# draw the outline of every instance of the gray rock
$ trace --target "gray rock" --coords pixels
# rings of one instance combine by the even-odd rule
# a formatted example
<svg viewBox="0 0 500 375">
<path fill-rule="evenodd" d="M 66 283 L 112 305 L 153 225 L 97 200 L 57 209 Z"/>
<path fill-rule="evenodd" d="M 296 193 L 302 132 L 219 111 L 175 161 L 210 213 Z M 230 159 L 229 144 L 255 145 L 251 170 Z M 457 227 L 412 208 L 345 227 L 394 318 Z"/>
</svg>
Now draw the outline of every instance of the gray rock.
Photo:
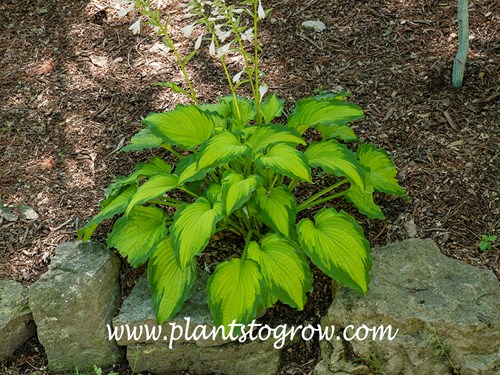
<svg viewBox="0 0 500 375">
<path fill-rule="evenodd" d="M 38 339 L 45 349 L 48 359 L 49 368 L 58 371 L 70 370 L 77 367 L 81 370 L 92 366 L 105 367 L 121 361 L 122 352 L 114 340 L 108 340 L 107 324 L 111 324 L 120 296 L 119 276 L 120 262 L 104 245 L 93 243 L 67 243 L 58 246 L 49 270 L 35 283 L 29 288 L 29 303 L 37 327 Z"/>
<path fill-rule="evenodd" d="M 115 331 L 128 326 L 130 330 L 143 328 L 143 334 L 133 339 L 127 336 L 127 329 L 123 330 L 124 335 L 117 340 L 120 345 L 127 345 L 127 359 L 134 372 L 149 372 L 157 374 L 167 374 L 177 371 L 188 371 L 193 374 L 275 374 L 279 365 L 280 350 L 274 349 L 272 340 L 265 342 L 247 342 L 242 344 L 225 341 L 219 336 L 216 340 L 197 338 L 186 338 L 184 334 L 170 346 L 170 340 L 173 325 L 177 325 L 176 332 L 178 337 L 181 327 L 183 332 L 193 332 L 196 326 L 204 326 L 209 333 L 214 326 L 207 303 L 205 290 L 207 277 L 206 273 L 200 272 L 199 278 L 193 287 L 191 296 L 185 303 L 181 311 L 170 321 L 161 326 L 161 335 L 158 334 L 157 340 L 146 338 L 145 330 L 158 329 L 156 318 L 152 307 L 148 281 L 144 278 L 140 279 L 130 294 L 123 303 L 119 314 L 113 321 Z"/>
<path fill-rule="evenodd" d="M 171 349 L 164 343 L 129 345 L 127 349 L 127 356 L 129 364 L 135 373 L 148 372 L 160 375 L 169 374 L 180 371 L 186 371 L 192 374 L 258 375 L 276 375 L 279 365 L 279 351 L 273 348 L 271 342 L 252 342 L 243 344 L 235 344 L 231 343 L 216 347 L 200 347 L 195 344 L 180 344 Z"/>
<path fill-rule="evenodd" d="M 6 360 L 22 345 L 35 334 L 35 327 L 32 318 L 31 310 L 29 309 L 27 297 L 27 289 L 17 282 L 13 280 L 0 281 L 0 361 Z"/>
<path fill-rule="evenodd" d="M 372 282 L 366 297 L 345 288 L 339 289 L 327 314 L 322 321 L 323 326 L 335 325 L 337 332 L 351 324 L 358 327 L 365 323 L 368 327 L 389 326 L 399 330 L 394 340 L 361 340 L 345 341 L 342 337 L 321 342 L 322 359 L 315 369 L 315 375 L 338 374 L 368 374 L 368 364 L 375 370 L 378 362 L 384 374 L 403 374 L 407 375 L 448 374 L 454 369 L 462 375 L 473 374 L 500 374 L 500 290 L 497 279 L 491 271 L 480 269 L 442 255 L 433 240 L 412 239 L 373 250 Z"/>
</svg>

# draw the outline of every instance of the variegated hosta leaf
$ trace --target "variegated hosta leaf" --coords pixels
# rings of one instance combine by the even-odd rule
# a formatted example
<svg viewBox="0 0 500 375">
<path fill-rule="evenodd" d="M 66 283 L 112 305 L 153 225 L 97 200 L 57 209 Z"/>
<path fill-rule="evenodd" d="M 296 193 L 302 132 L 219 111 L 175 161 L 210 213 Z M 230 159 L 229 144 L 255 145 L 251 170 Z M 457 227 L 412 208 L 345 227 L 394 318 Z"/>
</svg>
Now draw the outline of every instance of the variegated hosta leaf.
<svg viewBox="0 0 500 375">
<path fill-rule="evenodd" d="M 113 247 L 117 249 L 123 257 L 127 257 L 129 264 L 133 267 L 138 267 L 147 261 L 156 244 L 165 237 L 167 232 L 165 222 L 166 217 L 161 209 L 154 207 L 149 207 L 137 206 L 132 210 L 128 216 L 123 216 L 116 221 L 111 232 L 108 237 L 107 243 L 109 247 Z"/>
<path fill-rule="evenodd" d="M 250 127 L 246 129 L 256 128 L 246 142 L 254 152 L 260 151 L 276 143 L 290 143 L 296 145 L 298 144 L 307 145 L 303 138 L 300 136 L 296 130 L 282 125 L 268 125 L 264 126 L 260 126 Z"/>
<path fill-rule="evenodd" d="M 195 203 L 183 206 L 177 211 L 174 217 L 174 222 L 170 228 L 171 234 L 171 240 L 177 262 L 182 269 L 186 268 L 191 263 L 194 256 L 202 251 L 206 246 L 211 237 L 215 232 L 217 222 L 222 218 L 222 204 L 216 201 L 213 205 L 205 198 L 202 197 L 197 199 Z"/>
<path fill-rule="evenodd" d="M 279 298 L 282 302 L 287 304 L 292 307 L 302 310 L 307 300 L 306 293 L 312 290 L 312 283 L 313 277 L 308 264 L 304 256 L 295 249 L 292 242 L 284 239 L 276 234 L 267 234 L 261 241 L 260 245 L 256 242 L 251 242 L 248 247 L 247 251 L 249 259 L 256 261 L 259 265 L 260 270 L 271 293 Z"/>
<path fill-rule="evenodd" d="M 228 216 L 235 210 L 239 209 L 241 207 L 251 198 L 252 194 L 258 186 L 260 177 L 257 175 L 252 175 L 247 178 L 231 170 L 229 170 L 224 173 L 222 181 L 222 200 L 225 214 Z"/>
<path fill-rule="evenodd" d="M 262 295 L 264 287 L 264 280 L 256 263 L 251 260 L 246 260 L 234 258 L 229 261 L 222 262 L 216 268 L 214 274 L 209 277 L 207 288 L 207 292 L 208 304 L 214 321 L 217 326 L 221 325 L 226 327 L 234 321 L 238 324 L 248 324 L 256 317 L 258 310 L 262 305 Z M 240 332 L 232 332 L 237 334 Z"/>
<path fill-rule="evenodd" d="M 146 149 L 157 148 L 161 146 L 163 142 L 163 140 L 153 134 L 149 128 L 143 129 L 133 136 L 129 145 L 122 148 L 121 150 L 125 152 L 134 151 L 140 151 Z"/>
<path fill-rule="evenodd" d="M 309 146 L 305 153 L 309 161 L 310 166 L 315 167 L 320 167 L 327 173 L 342 177 L 346 176 L 351 183 L 356 185 L 364 191 L 364 169 L 357 159 L 355 154 L 345 146 L 335 141 L 331 140 L 325 142 L 315 143 Z"/>
<path fill-rule="evenodd" d="M 396 178 L 397 171 L 393 162 L 389 157 L 384 149 L 381 148 L 377 149 L 374 145 L 364 144 L 358 148 L 356 152 L 360 162 L 366 168 L 366 183 L 372 185 L 375 191 L 402 196 L 406 196 L 406 191 L 400 187 Z"/>
<path fill-rule="evenodd" d="M 369 185 L 365 187 L 365 191 L 360 190 L 357 186 L 353 185 L 347 190 L 345 197 L 347 201 L 355 205 L 358 210 L 361 214 L 365 215 L 369 218 L 374 219 L 384 219 L 385 217 L 381 209 L 378 205 L 374 203 L 373 192 L 373 188 Z"/>
<path fill-rule="evenodd" d="M 197 158 L 195 154 L 190 154 L 182 159 L 177 165 L 175 172 L 179 177 L 178 185 L 181 185 L 190 182 L 202 180 L 210 169 L 197 170 Z"/>
<path fill-rule="evenodd" d="M 269 308 L 275 305 L 278 300 L 278 297 L 277 297 L 271 293 L 271 292 L 267 287 L 265 288 L 264 289 L 262 295 L 262 308 L 265 309 Z"/>
<path fill-rule="evenodd" d="M 321 134 L 324 139 L 340 139 L 346 142 L 353 142 L 358 141 L 358 137 L 355 134 L 353 129 L 349 126 L 345 124 L 339 124 L 333 123 L 335 124 L 319 124 L 314 126 Z"/>
<path fill-rule="evenodd" d="M 105 191 L 105 196 L 109 198 L 115 196 L 123 187 L 128 185 L 137 183 L 138 180 L 143 177 L 150 177 L 156 174 L 161 173 L 166 174 L 170 174 L 171 170 L 171 166 L 158 157 L 153 157 L 149 163 L 143 164 L 138 164 L 135 171 L 128 176 L 120 178 L 108 185 Z"/>
<path fill-rule="evenodd" d="M 284 100 L 279 98 L 274 94 L 269 94 L 266 98 L 261 105 L 260 109 L 264 119 L 264 123 L 267 124 L 271 122 L 275 117 L 281 117 L 284 106 Z"/>
<path fill-rule="evenodd" d="M 237 136 L 227 131 L 221 133 L 216 135 L 203 144 L 201 147 L 197 166 L 198 170 L 210 167 L 216 167 L 227 163 L 232 160 L 248 155 L 250 151 L 249 147 L 246 145 L 241 143 Z"/>
<path fill-rule="evenodd" d="M 210 104 L 202 104 L 201 108 L 205 113 L 209 114 L 212 119 L 214 123 L 215 128 L 215 132 L 220 132 L 224 130 L 228 129 L 228 124 L 230 120 L 231 114 L 231 108 L 229 104 L 225 102 L 221 101 L 216 103 Z"/>
<path fill-rule="evenodd" d="M 225 119 L 231 116 L 231 108 L 228 102 L 223 100 L 220 101 L 216 103 L 215 103 L 208 104 L 206 103 L 201 105 L 201 107 L 204 112 L 208 112 L 212 114 L 216 114 L 221 117 Z"/>
<path fill-rule="evenodd" d="M 228 96 L 221 99 L 221 102 L 224 102 L 228 104 L 231 110 L 230 118 L 234 128 L 241 128 L 247 125 L 251 121 L 255 120 L 257 114 L 255 109 L 254 102 L 248 99 L 240 97 L 237 97 L 237 101 L 235 102 L 233 96 Z"/>
<path fill-rule="evenodd" d="M 283 234 L 285 237 L 290 238 L 295 225 L 296 215 L 296 202 L 295 198 L 286 187 L 281 186 L 279 187 L 268 190 L 263 187 L 258 188 L 255 194 L 255 201 L 261 219 L 264 223 L 275 231 Z"/>
<path fill-rule="evenodd" d="M 174 189 L 178 186 L 178 176 L 174 175 L 158 174 L 153 176 L 147 181 L 139 187 L 137 191 L 133 196 L 130 201 L 126 210 L 125 214 L 128 215 L 132 209 L 136 206 L 153 199 L 161 196 L 165 193 Z"/>
<path fill-rule="evenodd" d="M 285 144 L 278 143 L 270 148 L 266 155 L 261 156 L 256 159 L 257 166 L 262 169 L 269 169 L 278 174 L 289 177 L 293 179 L 297 179 L 309 182 L 312 182 L 311 177 L 311 172 L 305 155 L 301 152 L 292 147 Z"/>
<path fill-rule="evenodd" d="M 217 202 L 221 202 L 222 204 L 222 189 L 221 185 L 214 183 L 213 183 L 209 185 L 209 186 L 205 191 L 204 195 L 212 205 L 216 203 Z"/>
<path fill-rule="evenodd" d="M 297 102 L 295 107 L 288 119 L 288 125 L 296 130 L 302 135 L 309 127 L 313 127 L 319 124 L 345 124 L 364 117 L 364 114 L 361 108 L 354 104 L 335 99 L 320 99 L 312 97 Z"/>
<path fill-rule="evenodd" d="M 153 113 L 146 117 L 143 121 L 151 130 L 153 134 L 160 138 L 165 142 L 170 144 L 174 144 L 182 148 L 192 149 L 210 138 L 214 129 L 214 124 L 211 118 L 197 107 L 193 105 L 188 106 L 178 105 L 175 109 L 164 113 Z"/>
<path fill-rule="evenodd" d="M 326 274 L 341 283 L 366 294 L 370 278 L 368 273 L 371 267 L 371 259 L 369 253 L 369 244 L 365 237 L 361 228 L 351 216 L 343 212 L 338 212 L 330 208 L 321 210 L 315 215 L 314 222 L 307 218 L 300 221 L 297 226 L 298 238 L 304 252 L 311 258 L 312 262 Z"/>
<path fill-rule="evenodd" d="M 195 262 L 184 269 L 181 269 L 175 259 L 169 236 L 158 243 L 149 260 L 147 274 L 152 296 L 153 307 L 159 324 L 162 324 L 176 315 L 189 295 L 192 287 L 196 279 L 196 266 Z"/>
<path fill-rule="evenodd" d="M 123 213 L 127 207 L 131 198 L 135 193 L 138 188 L 134 185 L 127 188 L 119 194 L 111 199 L 107 201 L 106 205 L 101 209 L 99 213 L 92 218 L 85 226 L 78 231 L 78 235 L 82 240 L 83 242 L 87 242 L 90 238 L 97 227 L 101 222 L 114 216 Z"/>
</svg>

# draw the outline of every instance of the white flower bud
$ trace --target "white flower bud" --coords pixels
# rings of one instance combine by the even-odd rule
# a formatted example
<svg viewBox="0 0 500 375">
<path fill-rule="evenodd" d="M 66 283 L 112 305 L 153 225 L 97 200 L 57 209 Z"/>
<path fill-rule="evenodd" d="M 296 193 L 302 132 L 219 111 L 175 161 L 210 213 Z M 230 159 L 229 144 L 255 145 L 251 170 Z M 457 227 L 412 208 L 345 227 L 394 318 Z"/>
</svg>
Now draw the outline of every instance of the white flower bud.
<svg viewBox="0 0 500 375">
<path fill-rule="evenodd" d="M 203 36 L 203 34 L 201 34 L 197 39 L 195 43 L 195 47 L 194 45 L 195 50 L 197 50 L 201 47 Z"/>
<path fill-rule="evenodd" d="M 262 20 L 263 19 L 266 17 L 265 11 L 262 5 L 260 0 L 259 0 L 258 9 L 258 18 Z"/>
<path fill-rule="evenodd" d="M 182 28 L 181 27 L 181 31 L 186 38 L 189 38 L 194 30 L 195 28 L 195 24 L 191 24 L 186 26 Z"/>
<path fill-rule="evenodd" d="M 261 102 L 264 96 L 267 92 L 268 90 L 268 86 L 266 85 L 262 85 L 258 87 L 260 88 L 259 89 L 260 100 Z"/>
<path fill-rule="evenodd" d="M 240 72 L 235 75 L 232 80 L 235 84 L 239 83 L 240 80 L 242 75 L 244 72 L 244 70 Z"/>
<path fill-rule="evenodd" d="M 215 57 L 216 49 L 215 45 L 215 41 L 214 36 L 212 36 L 212 40 L 209 48 L 209 55 L 213 57 Z"/>
<path fill-rule="evenodd" d="M 253 41 L 254 35 L 254 30 L 255 29 L 251 28 L 247 30 L 242 34 L 241 35 L 241 39 L 244 41 Z"/>
<path fill-rule="evenodd" d="M 228 53 L 232 42 L 230 42 L 226 44 L 218 49 L 217 53 L 219 58 L 220 58 L 227 55 Z"/>
<path fill-rule="evenodd" d="M 141 28 L 141 20 L 139 17 L 139 20 L 138 20 L 131 25 L 128 29 L 132 31 L 134 35 L 135 34 L 140 34 Z"/>
</svg>

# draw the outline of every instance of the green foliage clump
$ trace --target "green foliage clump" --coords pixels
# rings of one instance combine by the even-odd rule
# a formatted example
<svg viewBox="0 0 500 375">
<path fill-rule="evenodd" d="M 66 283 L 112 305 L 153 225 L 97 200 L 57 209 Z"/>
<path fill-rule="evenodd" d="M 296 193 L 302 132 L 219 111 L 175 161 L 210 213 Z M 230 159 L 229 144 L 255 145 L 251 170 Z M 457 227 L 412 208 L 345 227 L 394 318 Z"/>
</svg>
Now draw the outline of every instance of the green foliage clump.
<svg viewBox="0 0 500 375">
<path fill-rule="evenodd" d="M 163 148 L 170 152 L 173 166 L 158 156 L 137 166 L 132 174 L 118 179 L 108 186 L 101 210 L 78 234 L 87 241 L 101 222 L 119 215 L 108 238 L 108 246 L 116 248 L 135 268 L 148 262 L 148 275 L 154 308 L 160 323 L 169 320 L 179 311 L 189 295 L 197 276 L 197 256 L 204 251 L 216 233 L 229 230 L 244 239 L 244 246 L 219 264 L 209 279 L 207 287 L 208 302 L 215 324 L 227 326 L 233 322 L 248 324 L 263 309 L 271 306 L 278 300 L 297 309 L 303 309 L 313 284 L 311 262 L 333 279 L 362 293 L 367 293 L 371 263 L 370 247 L 361 227 L 351 215 L 326 204 L 335 199 L 344 199 L 369 218 L 384 219 L 381 209 L 374 201 L 374 192 L 405 196 L 405 191 L 398 185 L 395 166 L 385 151 L 370 144 L 361 143 L 349 124 L 365 116 L 361 108 L 346 101 L 347 95 L 324 92 L 297 102 L 283 125 L 277 121 L 283 115 L 284 101 L 272 93 L 266 96 L 267 87 L 259 85 L 257 22 L 267 15 L 258 0 L 246 0 L 242 5 L 251 7 L 245 13 L 228 6 L 217 11 L 227 16 L 224 26 L 234 37 L 234 48 L 243 55 L 246 68 L 231 79 L 224 58 L 231 51 L 213 42 L 222 40 L 223 29 L 210 24 L 210 19 L 201 17 L 190 29 L 201 23 L 212 33 L 211 43 L 224 50 L 218 57 L 228 77 L 231 94 L 211 104 L 200 104 L 189 80 L 186 90 L 173 83 L 163 84 L 192 99 L 193 105 L 180 105 L 167 112 L 149 114 L 143 121 L 145 128 L 134 136 L 125 151 Z M 239 79 L 246 72 L 254 96 L 249 100 L 236 95 Z M 160 23 L 159 14 L 145 8 L 140 8 L 164 34 L 168 27 Z M 319 191 L 314 184 L 326 175 L 334 176 L 337 182 Z M 242 43 L 249 39 L 254 44 L 255 54 L 247 53 Z M 242 17 L 250 14 L 252 28 L 245 27 Z M 309 142 L 305 132 L 316 133 L 318 141 Z M 305 200 L 300 195 L 304 190 L 317 192 Z M 195 0 L 188 9 L 201 12 Z M 187 62 L 181 58 L 183 72 Z"/>
</svg>

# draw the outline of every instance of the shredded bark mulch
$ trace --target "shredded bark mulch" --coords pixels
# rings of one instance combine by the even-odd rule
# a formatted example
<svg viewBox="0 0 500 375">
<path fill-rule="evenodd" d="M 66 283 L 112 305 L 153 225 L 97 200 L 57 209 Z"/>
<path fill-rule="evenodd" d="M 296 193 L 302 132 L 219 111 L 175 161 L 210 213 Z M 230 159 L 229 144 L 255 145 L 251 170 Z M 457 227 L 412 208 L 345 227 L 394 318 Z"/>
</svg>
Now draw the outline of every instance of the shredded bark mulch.
<svg viewBox="0 0 500 375">
<path fill-rule="evenodd" d="M 331 0 L 289 1 L 272 2 L 273 12 L 266 18 L 262 32 L 262 66 L 269 89 L 287 100 L 288 111 L 296 100 L 311 95 L 315 89 L 334 90 L 342 88 L 352 93 L 351 100 L 366 110 L 366 118 L 354 124 L 358 135 L 388 150 L 398 166 L 400 181 L 410 195 L 410 200 L 378 198 L 387 219 L 375 222 L 358 216 L 373 247 L 412 237 L 435 239 L 445 255 L 494 272 L 500 278 L 500 254 L 498 242 L 491 251 L 479 251 L 478 244 L 482 234 L 500 235 L 500 145 L 499 4 L 496 0 L 470 1 L 471 46 L 462 89 L 452 89 L 450 82 L 452 62 L 457 46 L 456 2 L 431 0 L 421 1 L 378 0 L 364 1 Z M 150 152 L 125 154 L 118 151 L 140 127 L 140 119 L 149 112 L 169 109 L 185 99 L 165 89 L 153 85 L 158 81 L 183 82 L 171 54 L 166 53 L 161 42 L 146 31 L 135 37 L 127 28 L 134 19 L 117 17 L 117 7 L 110 1 L 3 0 L 0 5 L 0 203 L 10 208 L 17 219 L 0 218 L 0 279 L 14 279 L 28 286 L 45 273 L 58 243 L 75 240 L 75 231 L 96 213 L 106 185 L 116 176 L 129 173 L 136 162 L 149 159 Z M 331 282 L 315 269 L 315 289 L 302 313 L 279 304 L 267 313 L 266 321 L 278 324 L 317 324 L 331 302 Z M 201 53 L 188 68 L 203 102 L 228 94 L 218 65 Z M 42 374 L 47 361 L 42 346 L 33 338 L 6 364 L 0 365 L 0 374 Z M 297 343 L 283 352 L 280 374 L 311 374 L 319 357 L 318 341 Z M 327 30 L 320 32 L 300 28 L 304 20 L 324 21 Z M 127 269 L 126 293 L 140 272 Z M 20 211 L 20 206 L 29 206 L 38 214 L 28 219 Z M 97 231 L 96 239 L 104 241 L 110 222 Z M 230 239 L 218 241 L 230 250 L 236 243 Z M 178 31 L 175 35 L 181 46 L 189 47 Z M 125 365 L 114 370 L 124 374 L 132 372 Z M 229 66 L 238 72 L 237 60 Z M 315 192 L 304 190 L 304 197 Z"/>
</svg>

